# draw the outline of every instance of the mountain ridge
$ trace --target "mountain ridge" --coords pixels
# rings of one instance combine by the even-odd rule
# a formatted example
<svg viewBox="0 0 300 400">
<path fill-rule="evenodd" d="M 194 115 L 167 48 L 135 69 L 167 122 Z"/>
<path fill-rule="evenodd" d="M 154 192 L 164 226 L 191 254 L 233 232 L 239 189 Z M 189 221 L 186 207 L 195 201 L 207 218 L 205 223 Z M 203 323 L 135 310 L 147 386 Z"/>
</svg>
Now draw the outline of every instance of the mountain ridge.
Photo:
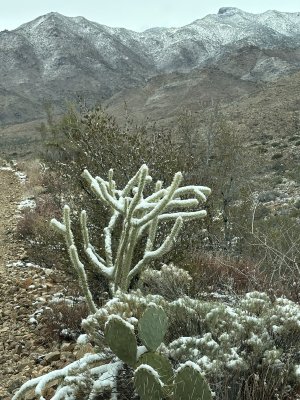
<svg viewBox="0 0 300 400">
<path fill-rule="evenodd" d="M 272 81 L 300 70 L 300 13 L 284 13 L 271 10 L 261 14 L 252 14 L 233 7 L 222 7 L 217 14 L 210 14 L 179 28 L 151 28 L 141 32 L 137 32 L 123 28 L 114 28 L 91 21 L 83 17 L 67 17 L 55 12 L 48 13 L 20 26 L 14 30 L 0 32 L 0 126 L 24 122 L 44 117 L 44 104 L 50 102 L 58 113 L 64 109 L 66 100 L 74 101 L 77 96 L 84 97 L 91 104 L 104 101 L 122 90 L 145 85 L 151 77 L 172 73 L 185 73 L 208 68 L 218 68 L 222 71 L 232 73 L 241 80 L 256 82 L 265 82 Z"/>
</svg>

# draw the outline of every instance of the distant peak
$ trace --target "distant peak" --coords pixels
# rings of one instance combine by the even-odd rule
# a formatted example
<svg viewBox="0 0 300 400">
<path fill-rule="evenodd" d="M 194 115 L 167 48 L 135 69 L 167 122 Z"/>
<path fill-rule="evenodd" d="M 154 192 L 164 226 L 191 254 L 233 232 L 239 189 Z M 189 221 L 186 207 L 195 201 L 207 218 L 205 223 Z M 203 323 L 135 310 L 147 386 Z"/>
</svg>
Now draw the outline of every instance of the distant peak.
<svg viewBox="0 0 300 400">
<path fill-rule="evenodd" d="M 218 12 L 218 15 L 231 15 L 235 14 L 239 12 L 240 12 L 242 11 L 238 8 L 234 7 L 221 7 Z"/>
</svg>

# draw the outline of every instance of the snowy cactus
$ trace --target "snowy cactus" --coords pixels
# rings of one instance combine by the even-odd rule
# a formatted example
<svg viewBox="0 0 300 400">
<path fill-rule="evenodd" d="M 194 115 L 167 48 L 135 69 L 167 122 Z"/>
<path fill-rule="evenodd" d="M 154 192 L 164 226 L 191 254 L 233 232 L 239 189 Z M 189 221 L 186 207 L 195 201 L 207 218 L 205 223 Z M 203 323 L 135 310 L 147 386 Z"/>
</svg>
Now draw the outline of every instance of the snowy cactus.
<svg viewBox="0 0 300 400">
<path fill-rule="evenodd" d="M 210 389 L 208 384 L 202 375 L 200 369 L 198 365 L 191 362 L 186 362 L 177 372 L 174 381 L 174 389 L 173 400 L 212 400 L 212 393 Z"/>
<path fill-rule="evenodd" d="M 141 340 L 145 347 L 144 352 L 142 347 L 138 348 L 133 325 L 116 315 L 111 315 L 106 322 L 104 332 L 107 343 L 113 352 L 124 362 L 135 368 L 139 360 L 139 357 L 147 351 L 155 351 L 162 342 L 167 329 L 167 318 L 166 314 L 162 308 L 154 304 L 150 304 L 145 310 L 140 320 L 138 332 L 140 341 Z"/>
<path fill-rule="evenodd" d="M 202 218 L 206 216 L 206 210 L 195 210 L 200 202 L 206 202 L 206 196 L 210 194 L 210 188 L 203 186 L 191 186 L 179 187 L 183 175 L 179 172 L 175 174 L 172 183 L 167 187 L 163 189 L 161 180 L 156 182 L 154 192 L 150 195 L 144 196 L 144 188 L 152 181 L 147 165 L 143 165 L 122 190 L 118 190 L 113 179 L 113 170 L 109 171 L 107 181 L 99 177 L 93 177 L 86 169 L 82 174 L 98 199 L 110 209 L 111 215 L 108 225 L 104 228 L 105 252 L 102 256 L 98 254 L 90 241 L 87 225 L 87 216 L 84 209 L 81 213 L 80 219 L 84 249 L 91 265 L 96 272 L 109 280 L 112 294 L 118 290 L 127 291 L 133 278 L 144 270 L 152 261 L 161 257 L 171 250 L 178 236 L 184 221 Z M 73 266 L 77 273 L 91 311 L 95 312 L 95 308 L 87 284 L 83 265 L 79 258 L 77 249 L 72 232 L 69 206 L 64 206 L 63 223 L 52 218 L 51 225 L 64 236 Z M 158 226 L 161 221 L 173 221 L 173 226 L 169 234 L 160 246 L 154 248 L 155 239 Z M 141 246 L 141 240 L 146 234 L 147 238 L 142 258 L 138 262 L 134 263 L 135 250 Z M 122 221 L 122 229 L 119 238 L 114 236 L 117 231 Z M 116 251 L 113 251 L 112 243 L 117 240 L 118 245 Z"/>
<path fill-rule="evenodd" d="M 155 351 L 159 346 L 163 340 L 166 333 L 167 329 L 168 322 L 166 312 L 161 308 L 154 304 L 150 304 L 143 314 L 139 322 L 138 326 L 139 330 L 139 336 L 143 344 L 151 351 Z"/>
<path fill-rule="evenodd" d="M 155 370 L 150 366 L 146 364 L 142 364 L 135 370 L 134 377 L 134 382 L 135 388 L 138 394 L 142 400 L 163 400 L 163 384 L 156 370 Z"/>
<path fill-rule="evenodd" d="M 139 365 L 144 364 L 151 366 L 159 375 L 160 379 L 164 385 L 164 391 L 170 394 L 172 390 L 172 386 L 174 375 L 174 373 L 172 365 L 168 358 L 161 354 L 157 352 L 146 352 L 139 357 L 138 362 Z"/>
<path fill-rule="evenodd" d="M 105 337 L 108 344 L 114 353 L 124 362 L 131 366 L 135 366 L 137 359 L 137 344 L 136 337 L 134 331 L 134 327 L 127 322 L 123 319 L 117 316 L 113 315 L 108 319 L 105 328 Z"/>
<path fill-rule="evenodd" d="M 196 400 L 200 399 L 207 400 L 212 400 L 212 395 L 208 384 L 202 375 L 199 366 L 191 362 L 185 364 L 175 373 L 169 359 L 156 351 L 162 340 L 167 328 L 167 316 L 162 308 L 154 304 L 150 304 L 144 312 L 139 322 L 138 329 L 139 338 L 146 347 L 143 349 L 138 349 L 133 326 L 118 316 L 111 316 L 105 326 L 105 337 L 110 347 L 120 359 L 134 368 L 134 383 L 135 389 L 142 400 L 159 400 L 167 397 L 174 400 Z"/>
</svg>

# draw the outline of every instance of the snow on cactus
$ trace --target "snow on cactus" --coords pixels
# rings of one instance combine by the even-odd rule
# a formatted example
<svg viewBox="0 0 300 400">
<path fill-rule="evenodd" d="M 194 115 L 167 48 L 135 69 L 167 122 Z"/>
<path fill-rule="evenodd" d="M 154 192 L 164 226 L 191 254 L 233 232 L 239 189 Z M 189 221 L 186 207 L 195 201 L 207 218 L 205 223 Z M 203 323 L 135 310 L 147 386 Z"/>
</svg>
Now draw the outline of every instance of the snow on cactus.
<svg viewBox="0 0 300 400">
<path fill-rule="evenodd" d="M 202 218 L 206 216 L 206 210 L 196 210 L 200 203 L 205 202 L 207 197 L 212 191 L 206 186 L 189 186 L 179 187 L 183 175 L 179 172 L 175 174 L 172 183 L 167 187 L 163 189 L 161 180 L 156 182 L 154 192 L 150 195 L 144 195 L 145 187 L 151 183 L 152 179 L 148 172 L 147 165 L 143 165 L 136 174 L 123 189 L 117 189 L 112 170 L 109 171 L 107 181 L 99 177 L 93 177 L 86 169 L 82 175 L 86 180 L 97 199 L 107 206 L 111 214 L 108 225 L 103 230 L 105 243 L 103 256 L 99 255 L 90 242 L 87 224 L 87 216 L 85 210 L 81 212 L 80 221 L 85 252 L 94 270 L 109 281 L 112 295 L 118 290 L 127 291 L 133 278 L 140 273 L 154 260 L 160 258 L 172 249 L 182 227 L 184 221 Z M 51 225 L 64 236 L 72 264 L 77 273 L 91 312 L 95 312 L 95 306 L 92 301 L 90 292 L 86 281 L 85 268 L 79 258 L 72 231 L 70 216 L 70 208 L 65 205 L 63 215 L 63 223 L 52 218 Z M 158 227 L 162 221 L 174 221 L 170 232 L 161 245 L 155 248 L 155 240 Z M 141 247 L 141 238 L 148 235 L 142 257 L 136 264 L 134 260 L 135 250 Z M 122 229 L 119 237 L 114 237 L 117 232 L 122 221 Z M 112 244 L 116 240 L 118 244 L 117 249 L 114 253 Z"/>
</svg>

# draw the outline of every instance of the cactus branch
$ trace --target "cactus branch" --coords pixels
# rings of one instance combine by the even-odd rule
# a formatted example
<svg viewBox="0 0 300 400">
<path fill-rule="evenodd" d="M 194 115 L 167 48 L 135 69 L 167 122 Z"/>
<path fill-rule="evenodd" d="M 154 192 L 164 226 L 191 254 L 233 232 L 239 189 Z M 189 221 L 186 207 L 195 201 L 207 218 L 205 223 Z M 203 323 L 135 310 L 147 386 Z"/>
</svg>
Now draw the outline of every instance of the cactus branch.
<svg viewBox="0 0 300 400">
<path fill-rule="evenodd" d="M 104 229 L 104 248 L 105 254 L 99 255 L 91 243 L 89 236 L 86 211 L 82 210 L 80 218 L 83 246 L 86 255 L 93 269 L 108 280 L 113 294 L 118 290 L 127 291 L 134 276 L 141 272 L 150 262 L 164 255 L 171 250 L 182 227 L 184 221 L 202 218 L 206 216 L 206 211 L 194 209 L 202 202 L 206 200 L 206 196 L 210 194 L 210 189 L 204 186 L 191 186 L 179 187 L 182 177 L 180 172 L 176 173 L 170 185 L 164 189 L 162 181 L 156 181 L 154 193 L 144 197 L 145 188 L 152 180 L 146 165 L 142 165 L 139 170 L 123 189 L 116 189 L 116 184 L 113 178 L 113 170 L 109 171 L 107 181 L 99 177 L 94 177 L 85 169 L 82 175 L 97 199 L 110 209 L 111 215 L 108 225 Z M 70 208 L 65 205 L 63 213 L 63 222 L 52 219 L 51 224 L 58 232 L 64 236 L 73 266 L 77 272 L 90 309 L 95 307 L 89 290 L 83 265 L 79 258 L 71 227 Z M 169 234 L 160 246 L 154 249 L 157 230 L 160 222 L 169 221 L 174 220 L 174 224 Z M 146 245 L 141 260 L 134 264 L 133 260 L 141 240 L 146 233 L 147 235 Z M 121 230 L 118 221 L 122 221 Z"/>
</svg>

